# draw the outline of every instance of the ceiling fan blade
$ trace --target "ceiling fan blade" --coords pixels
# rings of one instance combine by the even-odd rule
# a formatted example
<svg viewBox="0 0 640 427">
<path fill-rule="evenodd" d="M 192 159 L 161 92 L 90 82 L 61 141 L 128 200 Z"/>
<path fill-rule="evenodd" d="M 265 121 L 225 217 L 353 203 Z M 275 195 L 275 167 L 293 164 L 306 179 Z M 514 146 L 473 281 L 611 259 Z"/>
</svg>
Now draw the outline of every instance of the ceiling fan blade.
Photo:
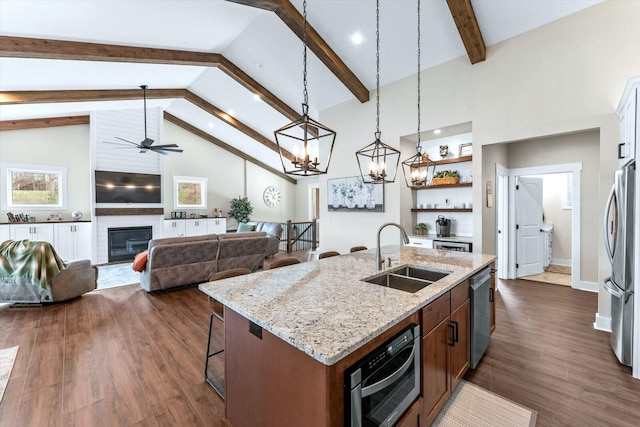
<svg viewBox="0 0 640 427">
<path fill-rule="evenodd" d="M 104 141 L 102 141 L 102 143 L 107 144 L 123 146 L 127 146 L 128 148 L 128 145 L 120 142 Z"/>
<path fill-rule="evenodd" d="M 134 145 L 138 146 L 138 144 L 134 142 L 127 140 L 123 138 L 119 137 L 116 136 L 115 138 L 126 142 Z"/>
<path fill-rule="evenodd" d="M 150 150 L 152 151 L 159 154 L 167 156 L 169 154 L 163 150 L 159 150 L 153 149 L 154 150 Z"/>
<path fill-rule="evenodd" d="M 183 149 L 164 148 L 159 149 L 154 147 L 149 148 L 153 151 L 157 151 L 157 152 L 161 151 L 165 151 L 182 153 Z"/>
<path fill-rule="evenodd" d="M 165 144 L 163 145 L 156 145 L 151 148 L 153 148 L 157 149 L 164 148 L 179 148 L 179 146 L 175 144 Z"/>
</svg>

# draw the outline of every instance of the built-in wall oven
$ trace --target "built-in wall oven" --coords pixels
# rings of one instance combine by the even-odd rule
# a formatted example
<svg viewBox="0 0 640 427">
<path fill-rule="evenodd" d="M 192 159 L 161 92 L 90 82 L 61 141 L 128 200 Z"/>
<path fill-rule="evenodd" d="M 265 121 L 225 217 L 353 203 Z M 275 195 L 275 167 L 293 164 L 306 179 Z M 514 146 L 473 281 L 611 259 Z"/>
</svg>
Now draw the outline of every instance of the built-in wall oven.
<svg viewBox="0 0 640 427">
<path fill-rule="evenodd" d="M 441 249 L 454 251 L 465 252 L 472 252 L 472 242 L 445 241 L 447 240 L 433 240 L 433 249 Z"/>
<path fill-rule="evenodd" d="M 345 371 L 345 425 L 353 427 L 376 426 L 390 426 L 394 424 L 417 398 L 420 392 L 420 326 L 413 324 L 363 358 L 352 367 Z"/>
</svg>

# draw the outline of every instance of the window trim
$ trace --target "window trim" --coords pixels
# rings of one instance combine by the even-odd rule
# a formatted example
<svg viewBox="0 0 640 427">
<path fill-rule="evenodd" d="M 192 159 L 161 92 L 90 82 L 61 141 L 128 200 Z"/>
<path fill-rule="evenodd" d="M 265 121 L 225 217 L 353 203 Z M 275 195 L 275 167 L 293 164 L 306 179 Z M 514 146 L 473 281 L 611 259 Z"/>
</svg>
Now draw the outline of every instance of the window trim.
<svg viewBox="0 0 640 427">
<path fill-rule="evenodd" d="M 57 166 L 36 164 L 8 163 L 3 163 L 0 163 L 0 181 L 3 181 L 0 187 L 2 192 L 1 197 L 3 209 L 7 209 L 52 210 L 52 209 L 61 210 L 66 210 L 68 197 L 67 188 L 68 168 L 64 166 Z M 12 204 L 12 180 L 11 173 L 15 171 L 50 174 L 57 174 L 59 182 L 59 197 L 57 204 Z"/>
<path fill-rule="evenodd" d="M 174 209 L 207 209 L 207 186 L 208 178 L 199 177 L 177 176 L 173 176 L 173 203 Z M 199 205 L 185 205 L 179 204 L 178 197 L 178 187 L 180 183 L 193 183 L 200 184 L 200 190 L 202 203 Z"/>
</svg>

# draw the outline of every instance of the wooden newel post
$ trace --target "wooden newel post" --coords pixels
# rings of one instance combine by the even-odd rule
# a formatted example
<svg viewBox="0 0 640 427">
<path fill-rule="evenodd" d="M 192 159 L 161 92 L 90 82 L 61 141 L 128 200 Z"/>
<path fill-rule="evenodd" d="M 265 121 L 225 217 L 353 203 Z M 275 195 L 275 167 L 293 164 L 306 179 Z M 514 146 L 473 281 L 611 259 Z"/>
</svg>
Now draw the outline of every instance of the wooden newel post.
<svg viewBox="0 0 640 427">
<path fill-rule="evenodd" d="M 316 241 L 317 243 L 317 220 L 314 218 L 312 221 L 312 249 L 314 252 L 317 248 Z"/>
<path fill-rule="evenodd" d="M 287 245 L 287 253 L 291 253 L 292 251 L 292 242 L 291 238 L 292 230 L 292 222 L 291 220 L 287 220 L 287 229 L 286 233 Z"/>
</svg>

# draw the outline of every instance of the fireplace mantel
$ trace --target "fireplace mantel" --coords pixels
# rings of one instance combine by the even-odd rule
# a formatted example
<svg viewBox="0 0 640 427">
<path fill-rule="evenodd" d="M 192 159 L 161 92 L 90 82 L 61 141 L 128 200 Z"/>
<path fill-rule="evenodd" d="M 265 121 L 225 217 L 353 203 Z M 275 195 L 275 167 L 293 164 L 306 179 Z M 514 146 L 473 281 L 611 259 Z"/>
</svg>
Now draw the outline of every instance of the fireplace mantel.
<svg viewBox="0 0 640 427">
<path fill-rule="evenodd" d="M 141 215 L 164 215 L 164 208 L 95 208 L 95 216 L 108 216 Z"/>
</svg>

